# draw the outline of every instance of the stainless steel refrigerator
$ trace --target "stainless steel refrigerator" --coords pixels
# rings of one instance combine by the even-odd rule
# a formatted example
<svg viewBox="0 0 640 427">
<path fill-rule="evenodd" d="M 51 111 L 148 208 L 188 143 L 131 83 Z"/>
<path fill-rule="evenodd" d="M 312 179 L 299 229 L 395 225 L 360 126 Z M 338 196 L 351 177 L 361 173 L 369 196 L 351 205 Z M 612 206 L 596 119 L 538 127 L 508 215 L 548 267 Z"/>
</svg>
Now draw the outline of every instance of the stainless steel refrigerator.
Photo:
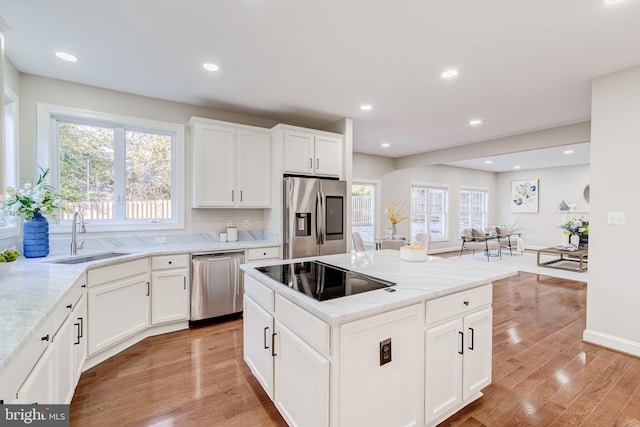
<svg viewBox="0 0 640 427">
<path fill-rule="evenodd" d="M 283 258 L 287 259 L 341 253 L 346 253 L 346 242 L 345 231 L 347 190 L 345 181 L 318 178 L 296 177 L 284 177 L 284 215 Z"/>
</svg>

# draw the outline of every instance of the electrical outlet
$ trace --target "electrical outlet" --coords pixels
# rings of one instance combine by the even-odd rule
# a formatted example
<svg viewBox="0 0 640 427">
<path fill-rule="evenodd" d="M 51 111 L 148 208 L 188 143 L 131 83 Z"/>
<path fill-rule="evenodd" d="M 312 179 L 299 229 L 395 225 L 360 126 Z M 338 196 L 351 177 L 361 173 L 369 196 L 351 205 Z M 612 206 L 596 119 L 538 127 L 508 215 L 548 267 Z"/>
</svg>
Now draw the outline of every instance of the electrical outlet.
<svg viewBox="0 0 640 427">
<path fill-rule="evenodd" d="M 380 366 L 382 366 L 387 363 L 391 362 L 392 358 L 391 337 L 380 342 Z"/>
<path fill-rule="evenodd" d="M 226 220 L 226 227 L 232 227 L 233 223 L 232 225 L 232 221 L 233 220 L 230 219 Z"/>
<path fill-rule="evenodd" d="M 156 244 L 165 244 L 166 242 L 166 237 L 164 236 L 156 236 L 155 241 Z"/>
<path fill-rule="evenodd" d="M 608 212 L 607 219 L 609 225 L 624 225 L 626 221 L 626 213 L 624 212 Z"/>
<path fill-rule="evenodd" d="M 250 222 L 249 219 L 244 219 L 244 227 L 247 228 L 250 226 Z"/>
</svg>

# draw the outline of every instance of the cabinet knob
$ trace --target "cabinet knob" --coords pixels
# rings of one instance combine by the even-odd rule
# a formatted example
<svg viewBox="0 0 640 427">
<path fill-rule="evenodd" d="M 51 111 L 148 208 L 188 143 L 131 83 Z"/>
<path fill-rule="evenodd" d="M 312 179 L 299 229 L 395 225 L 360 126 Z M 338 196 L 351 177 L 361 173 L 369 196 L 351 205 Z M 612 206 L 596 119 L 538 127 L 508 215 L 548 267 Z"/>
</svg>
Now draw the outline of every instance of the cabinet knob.
<svg viewBox="0 0 640 427">
<path fill-rule="evenodd" d="M 469 306 L 469 301 L 465 301 L 463 302 L 465 306 Z"/>
<path fill-rule="evenodd" d="M 46 334 L 48 335 L 42 337 L 41 340 L 42 341 L 49 341 L 49 334 Z"/>
<path fill-rule="evenodd" d="M 171 265 L 172 263 L 172 261 L 168 261 L 168 264 Z"/>
<path fill-rule="evenodd" d="M 71 309 L 72 309 L 72 304 L 68 304 L 66 307 L 66 308 Z"/>
</svg>

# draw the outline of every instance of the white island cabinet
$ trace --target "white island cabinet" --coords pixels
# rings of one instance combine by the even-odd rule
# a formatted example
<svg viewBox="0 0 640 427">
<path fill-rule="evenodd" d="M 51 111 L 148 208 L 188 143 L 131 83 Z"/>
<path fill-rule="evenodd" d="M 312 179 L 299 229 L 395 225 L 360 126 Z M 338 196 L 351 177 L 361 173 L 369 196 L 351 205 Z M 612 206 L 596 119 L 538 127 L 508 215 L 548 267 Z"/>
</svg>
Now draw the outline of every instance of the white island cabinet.
<svg viewBox="0 0 640 427">
<path fill-rule="evenodd" d="M 434 426 L 482 395 L 481 389 L 491 383 L 492 331 L 492 281 L 514 275 L 516 271 L 506 270 L 494 271 L 485 266 L 472 265 L 459 261 L 430 257 L 425 263 L 406 263 L 400 261 L 396 251 L 376 251 L 363 255 L 341 254 L 314 258 L 332 265 L 396 283 L 391 292 L 381 289 L 324 301 L 317 301 L 261 273 L 252 265 L 242 265 L 245 274 L 244 357 L 252 372 L 290 426 L 320 426 L 345 427 L 364 425 L 369 427 Z M 284 260 L 261 265 L 285 264 L 292 261 Z"/>
</svg>

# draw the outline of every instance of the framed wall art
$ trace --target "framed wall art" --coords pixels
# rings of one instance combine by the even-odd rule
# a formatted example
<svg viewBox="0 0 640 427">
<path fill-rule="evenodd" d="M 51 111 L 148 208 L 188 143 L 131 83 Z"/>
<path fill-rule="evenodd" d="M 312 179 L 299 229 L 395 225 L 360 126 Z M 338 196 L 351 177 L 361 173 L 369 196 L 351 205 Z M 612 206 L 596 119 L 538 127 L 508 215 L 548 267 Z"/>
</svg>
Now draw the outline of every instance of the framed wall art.
<svg viewBox="0 0 640 427">
<path fill-rule="evenodd" d="M 511 212 L 516 213 L 538 213 L 539 205 L 538 203 L 539 199 L 539 190 L 538 179 L 532 180 L 511 181 Z"/>
</svg>

